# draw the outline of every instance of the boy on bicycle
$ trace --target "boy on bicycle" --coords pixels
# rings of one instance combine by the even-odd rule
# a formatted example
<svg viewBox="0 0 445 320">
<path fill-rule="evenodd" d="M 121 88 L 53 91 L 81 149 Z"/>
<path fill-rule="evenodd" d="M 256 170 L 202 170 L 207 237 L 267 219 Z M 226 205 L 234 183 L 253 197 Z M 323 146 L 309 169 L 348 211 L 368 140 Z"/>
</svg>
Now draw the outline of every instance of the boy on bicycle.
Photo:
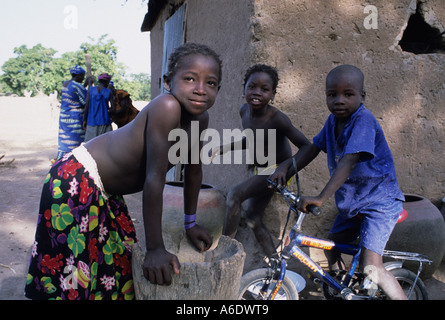
<svg viewBox="0 0 445 320">
<path fill-rule="evenodd" d="M 406 299 L 406 296 L 395 278 L 383 268 L 382 254 L 400 213 L 403 209 L 402 204 L 404 197 L 398 186 L 393 159 L 382 129 L 373 115 L 364 106 L 365 95 L 364 86 L 364 76 L 360 69 L 350 65 L 341 65 L 330 71 L 326 79 L 326 99 L 328 108 L 331 113 L 320 133 L 314 137 L 312 147 L 305 152 L 296 154 L 298 170 L 314 159 L 321 150 L 327 153 L 328 166 L 331 178 L 319 195 L 312 197 L 301 197 L 300 210 L 307 211 L 307 205 L 322 206 L 334 193 L 338 210 L 338 214 L 328 237 L 335 242 L 352 242 L 360 235 L 362 249 L 361 266 L 368 277 L 377 283 L 391 299 Z M 343 262 L 339 253 L 326 251 L 330 270 L 334 266 L 343 267 Z M 270 178 L 283 185 L 284 178 L 275 173 Z M 292 159 L 287 160 L 290 169 Z"/>
</svg>

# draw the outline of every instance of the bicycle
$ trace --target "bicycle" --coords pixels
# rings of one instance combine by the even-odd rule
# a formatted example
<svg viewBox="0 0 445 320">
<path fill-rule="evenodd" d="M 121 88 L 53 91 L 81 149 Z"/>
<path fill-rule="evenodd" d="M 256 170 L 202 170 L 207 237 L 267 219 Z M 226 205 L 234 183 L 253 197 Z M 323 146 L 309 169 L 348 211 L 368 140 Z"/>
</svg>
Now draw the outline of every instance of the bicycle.
<svg viewBox="0 0 445 320">
<path fill-rule="evenodd" d="M 268 267 L 253 270 L 242 276 L 238 299 L 255 300 L 275 300 L 279 299 L 292 300 L 298 300 L 299 296 L 294 284 L 286 274 L 287 261 L 292 257 L 297 259 L 315 275 L 314 281 L 320 284 L 322 293 L 327 300 L 337 299 L 352 300 L 384 300 L 388 298 L 382 290 L 363 273 L 357 270 L 361 251 L 360 245 L 342 244 L 301 234 L 302 225 L 307 214 L 298 210 L 298 203 L 300 199 L 300 186 L 298 176 L 296 172 L 297 194 L 291 192 L 284 187 L 278 187 L 273 181 L 267 180 L 282 196 L 289 206 L 289 211 L 283 234 L 283 238 L 291 213 L 295 214 L 296 222 L 290 232 L 284 248 L 281 243 L 281 251 L 275 256 L 270 258 Z M 416 253 L 384 250 L 383 256 L 395 260 L 384 263 L 384 267 L 395 276 L 408 298 L 418 300 L 428 300 L 428 295 L 424 284 L 419 276 L 422 270 L 422 263 L 432 264 L 432 260 L 423 255 Z M 325 271 L 320 265 L 314 262 L 299 246 L 312 247 L 327 250 L 336 250 L 344 254 L 352 256 L 352 260 L 348 270 L 340 270 L 330 273 Z M 403 261 L 415 261 L 419 263 L 417 274 L 403 267 Z M 316 216 L 321 214 L 320 207 L 312 206 L 307 210 Z"/>
</svg>

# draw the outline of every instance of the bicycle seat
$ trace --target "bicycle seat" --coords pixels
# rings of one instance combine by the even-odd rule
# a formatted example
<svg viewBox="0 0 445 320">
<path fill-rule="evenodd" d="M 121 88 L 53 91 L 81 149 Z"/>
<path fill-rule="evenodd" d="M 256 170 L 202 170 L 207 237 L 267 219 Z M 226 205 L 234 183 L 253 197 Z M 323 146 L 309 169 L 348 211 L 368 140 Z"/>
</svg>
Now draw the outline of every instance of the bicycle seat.
<svg viewBox="0 0 445 320">
<path fill-rule="evenodd" d="M 408 211 L 407 213 L 406 209 L 403 208 L 402 212 L 401 212 L 397 221 L 397 223 L 400 223 L 404 221 L 407 217 L 408 215 Z"/>
<path fill-rule="evenodd" d="M 404 221 L 407 217 L 408 216 L 408 212 L 403 208 L 402 212 L 399 215 L 398 219 L 396 223 L 400 223 Z M 358 215 L 357 213 L 357 217 L 361 219 L 364 217 L 359 213 Z"/>
</svg>

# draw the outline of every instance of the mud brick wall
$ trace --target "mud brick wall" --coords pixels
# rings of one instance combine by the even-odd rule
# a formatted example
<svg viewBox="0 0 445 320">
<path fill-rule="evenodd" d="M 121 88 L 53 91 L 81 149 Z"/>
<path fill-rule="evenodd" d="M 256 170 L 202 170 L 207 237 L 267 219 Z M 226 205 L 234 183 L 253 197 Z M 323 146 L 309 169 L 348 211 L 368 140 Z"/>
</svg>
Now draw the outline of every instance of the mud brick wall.
<svg viewBox="0 0 445 320">
<path fill-rule="evenodd" d="M 281 78 L 274 105 L 287 114 L 298 128 L 311 139 L 322 127 L 329 113 L 325 103 L 324 88 L 326 74 L 334 67 L 341 64 L 354 64 L 365 73 L 366 105 L 374 114 L 382 126 L 393 154 L 400 186 L 405 193 L 415 193 L 426 197 L 438 206 L 445 193 L 445 105 L 445 48 L 441 34 L 445 29 L 445 8 L 442 0 L 349 0 L 335 1 L 313 0 L 281 0 L 277 1 L 257 0 L 187 0 L 170 0 L 160 14 L 151 32 L 153 97 L 160 92 L 155 82 L 161 77 L 163 35 L 163 24 L 180 4 L 187 3 L 185 39 L 189 42 L 193 41 L 208 44 L 221 55 L 224 65 L 222 86 L 215 105 L 210 111 L 210 126 L 221 132 L 225 128 L 241 128 L 238 110 L 244 100 L 242 96 L 242 83 L 245 70 L 254 63 L 265 63 L 277 67 Z M 248 175 L 246 165 L 211 165 L 204 168 L 204 180 L 225 192 Z M 329 179 L 325 156 L 321 155 L 301 173 L 304 194 L 317 194 Z M 334 214 L 327 214 L 311 223 L 314 232 L 326 233 Z M 332 200 L 325 211 L 334 211 Z M 276 210 L 281 212 L 283 208 L 274 203 Z"/>
</svg>

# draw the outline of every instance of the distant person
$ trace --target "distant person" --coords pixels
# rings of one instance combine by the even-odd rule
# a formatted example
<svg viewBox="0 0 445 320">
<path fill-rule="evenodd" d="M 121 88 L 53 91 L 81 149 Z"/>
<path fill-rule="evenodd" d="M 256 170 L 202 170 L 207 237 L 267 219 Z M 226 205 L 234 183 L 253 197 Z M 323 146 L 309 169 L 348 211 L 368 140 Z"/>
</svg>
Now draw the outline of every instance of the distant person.
<svg viewBox="0 0 445 320">
<path fill-rule="evenodd" d="M 61 107 L 59 119 L 58 147 L 57 160 L 59 160 L 66 154 L 78 146 L 84 141 L 85 135 L 85 131 L 82 124 L 84 117 L 84 112 L 87 96 L 87 80 L 84 84 L 80 84 L 85 80 L 85 71 L 82 67 L 75 65 L 70 71 L 72 79 L 64 82 L 62 89 Z"/>
<path fill-rule="evenodd" d="M 113 122 L 117 125 L 118 128 L 122 127 L 132 121 L 136 117 L 139 112 L 139 110 L 134 107 L 132 103 L 132 98 L 131 100 L 130 95 L 127 91 L 120 89 L 115 89 L 111 82 L 109 87 L 112 91 L 115 99 L 114 108 L 110 108 L 109 114 Z"/>
<path fill-rule="evenodd" d="M 86 142 L 106 132 L 112 131 L 112 127 L 111 125 L 112 121 L 109 115 L 109 110 L 114 102 L 114 99 L 111 91 L 108 87 L 111 80 L 112 76 L 106 73 L 103 73 L 98 76 L 98 86 L 90 88 L 85 109 L 85 116 L 83 126 L 86 131 L 85 134 L 85 142 Z"/>
</svg>

